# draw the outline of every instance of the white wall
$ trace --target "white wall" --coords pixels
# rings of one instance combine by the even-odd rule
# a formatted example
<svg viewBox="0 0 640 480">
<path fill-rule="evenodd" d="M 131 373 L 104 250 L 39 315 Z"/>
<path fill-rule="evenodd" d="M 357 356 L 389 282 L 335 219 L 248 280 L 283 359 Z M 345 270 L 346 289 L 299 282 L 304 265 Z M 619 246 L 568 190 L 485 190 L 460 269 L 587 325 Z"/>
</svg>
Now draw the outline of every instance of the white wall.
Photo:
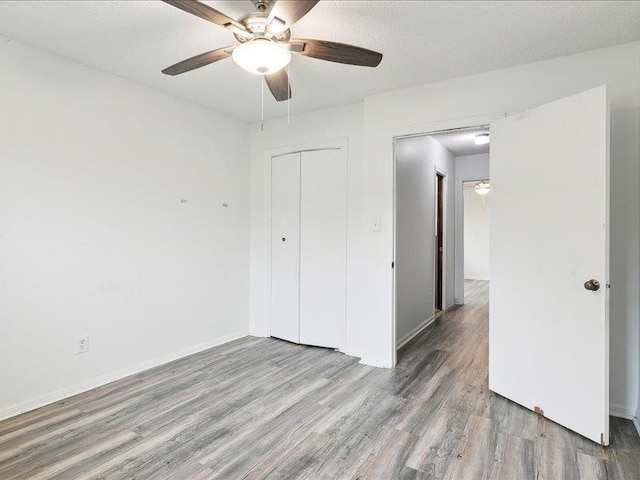
<svg viewBox="0 0 640 480">
<path fill-rule="evenodd" d="M 365 216 L 381 216 L 383 229 L 380 235 L 365 234 L 361 251 L 371 264 L 367 277 L 367 302 L 359 309 L 360 317 L 353 322 L 360 326 L 367 355 L 385 359 L 385 365 L 391 365 L 395 345 L 389 341 L 392 322 L 392 276 L 387 266 L 392 257 L 393 235 L 390 222 L 392 217 L 392 136 L 404 133 L 433 130 L 435 126 L 452 126 L 472 122 L 470 118 L 504 112 L 511 114 L 603 84 L 608 84 L 611 97 L 611 177 L 612 187 L 611 218 L 612 244 L 611 285 L 611 401 L 614 412 L 633 414 L 636 409 L 638 393 L 639 266 L 640 237 L 639 233 L 640 201 L 639 189 L 640 125 L 640 42 L 628 44 L 584 53 L 372 96 L 365 99 L 365 149 L 364 192 Z"/>
<path fill-rule="evenodd" d="M 481 280 L 489 280 L 489 247 L 490 213 L 491 193 L 482 196 L 478 194 L 472 189 L 464 189 L 464 279 Z"/>
<path fill-rule="evenodd" d="M 435 168 L 445 175 L 445 282 L 445 291 L 444 306 L 453 305 L 454 241 L 453 229 L 454 225 L 454 156 L 438 142 L 429 136 L 401 138 L 396 142 L 396 254 L 395 258 L 396 278 L 396 345 L 402 345 L 430 321 L 434 316 L 435 205 Z"/>
<path fill-rule="evenodd" d="M 0 303 L 0 418 L 13 414 L 171 359 L 248 333 L 249 171 L 248 127 L 239 122 L 131 82 L 80 65 L 6 39 L 0 39 L 0 59 L 4 69 L 0 79 Z M 89 353 L 76 355 L 76 336 L 89 333 Z"/>
<path fill-rule="evenodd" d="M 455 304 L 464 304 L 464 267 L 465 263 L 464 258 L 464 211 L 463 182 L 471 180 L 490 180 L 490 157 L 488 153 L 483 154 L 468 155 L 456 157 L 455 164 L 456 175 L 455 196 Z"/>
</svg>

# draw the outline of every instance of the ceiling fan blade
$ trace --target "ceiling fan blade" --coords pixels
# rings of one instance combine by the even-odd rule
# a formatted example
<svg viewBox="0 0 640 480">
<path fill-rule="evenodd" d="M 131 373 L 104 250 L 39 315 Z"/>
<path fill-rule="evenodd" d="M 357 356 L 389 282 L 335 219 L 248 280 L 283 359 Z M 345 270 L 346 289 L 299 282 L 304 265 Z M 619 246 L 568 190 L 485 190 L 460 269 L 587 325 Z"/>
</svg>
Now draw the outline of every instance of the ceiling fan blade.
<svg viewBox="0 0 640 480">
<path fill-rule="evenodd" d="M 266 83 L 274 97 L 278 101 L 283 101 L 291 98 L 291 91 L 288 76 L 285 70 L 283 69 L 272 74 L 264 75 Z"/>
<path fill-rule="evenodd" d="M 182 61 L 163 70 L 162 73 L 169 75 L 176 75 L 190 71 L 229 57 L 232 55 L 228 51 L 233 47 L 225 47 L 222 48 L 203 53 Z"/>
<path fill-rule="evenodd" d="M 162 0 L 166 3 L 194 15 L 218 25 L 225 27 L 232 25 L 242 30 L 246 30 L 245 27 L 230 17 L 218 11 L 207 5 L 196 0 Z"/>
<path fill-rule="evenodd" d="M 269 23 L 275 18 L 277 18 L 284 22 L 285 28 L 289 28 L 311 10 L 320 0 L 278 0 L 272 7 L 269 13 L 268 22 Z"/>
<path fill-rule="evenodd" d="M 352 45 L 320 40 L 306 39 L 293 39 L 288 42 L 291 46 L 291 51 L 307 56 L 327 61 L 360 66 L 376 67 L 381 62 L 383 55 L 377 52 Z"/>
</svg>

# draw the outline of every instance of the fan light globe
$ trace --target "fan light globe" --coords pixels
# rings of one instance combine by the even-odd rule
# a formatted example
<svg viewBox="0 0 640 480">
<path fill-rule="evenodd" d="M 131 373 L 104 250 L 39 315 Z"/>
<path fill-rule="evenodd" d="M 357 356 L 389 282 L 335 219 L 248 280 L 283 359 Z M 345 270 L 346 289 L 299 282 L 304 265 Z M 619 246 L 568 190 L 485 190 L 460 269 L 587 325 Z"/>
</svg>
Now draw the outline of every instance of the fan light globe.
<svg viewBox="0 0 640 480">
<path fill-rule="evenodd" d="M 244 69 L 251 73 L 261 75 L 270 74 L 279 71 L 290 63 L 291 59 L 291 54 L 289 50 L 268 39 L 258 38 L 239 45 L 233 50 L 232 57 L 235 63 Z"/>
</svg>

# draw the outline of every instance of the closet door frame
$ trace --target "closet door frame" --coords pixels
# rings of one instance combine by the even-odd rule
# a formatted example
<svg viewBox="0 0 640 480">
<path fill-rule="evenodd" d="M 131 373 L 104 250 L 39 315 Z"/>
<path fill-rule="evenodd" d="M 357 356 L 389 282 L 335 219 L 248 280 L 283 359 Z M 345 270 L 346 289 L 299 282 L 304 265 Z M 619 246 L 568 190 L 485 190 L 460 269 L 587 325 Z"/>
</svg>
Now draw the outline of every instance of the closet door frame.
<svg viewBox="0 0 640 480">
<path fill-rule="evenodd" d="M 265 336 L 271 336 L 271 304 L 272 286 L 271 282 L 272 266 L 271 260 L 272 242 L 272 207 L 271 203 L 272 195 L 272 179 L 271 175 L 272 163 L 272 158 L 289 154 L 308 151 L 327 150 L 340 150 L 344 158 L 347 170 L 347 229 L 346 248 L 348 253 L 349 241 L 349 230 L 348 228 L 350 216 L 348 198 L 348 193 L 350 173 L 349 169 L 348 138 L 339 138 L 337 139 L 306 143 L 269 149 L 264 149 L 264 158 L 267 175 L 266 182 L 265 209 L 268 226 L 267 247 L 269 253 L 268 258 L 268 270 L 266 277 L 269 283 L 268 288 L 268 330 Z M 349 300 L 348 294 L 349 278 L 347 265 L 350 262 L 347 254 L 345 297 L 345 319 L 339 334 L 340 342 L 337 350 L 345 353 L 347 342 L 346 334 L 347 330 L 346 325 Z"/>
</svg>

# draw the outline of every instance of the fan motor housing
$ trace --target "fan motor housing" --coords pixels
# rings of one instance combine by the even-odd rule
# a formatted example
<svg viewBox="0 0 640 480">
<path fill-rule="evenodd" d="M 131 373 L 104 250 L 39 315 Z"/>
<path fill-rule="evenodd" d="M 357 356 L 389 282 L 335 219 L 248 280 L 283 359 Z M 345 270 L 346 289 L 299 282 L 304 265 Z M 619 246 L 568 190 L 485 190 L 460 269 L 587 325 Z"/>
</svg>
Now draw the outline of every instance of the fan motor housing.
<svg viewBox="0 0 640 480">
<path fill-rule="evenodd" d="M 268 13 L 264 12 L 253 12 L 238 19 L 238 23 L 244 25 L 248 32 L 254 35 L 254 37 L 260 37 L 264 36 L 266 38 L 273 39 L 279 41 L 288 41 L 292 35 L 289 29 L 288 29 L 277 35 L 267 30 Z M 241 43 L 243 43 L 250 40 L 250 39 L 238 34 L 234 32 L 235 38 Z"/>
<path fill-rule="evenodd" d="M 268 2 L 263 0 L 254 0 L 254 4 L 257 10 L 261 12 L 266 12 L 269 8 L 270 6 Z"/>
</svg>

